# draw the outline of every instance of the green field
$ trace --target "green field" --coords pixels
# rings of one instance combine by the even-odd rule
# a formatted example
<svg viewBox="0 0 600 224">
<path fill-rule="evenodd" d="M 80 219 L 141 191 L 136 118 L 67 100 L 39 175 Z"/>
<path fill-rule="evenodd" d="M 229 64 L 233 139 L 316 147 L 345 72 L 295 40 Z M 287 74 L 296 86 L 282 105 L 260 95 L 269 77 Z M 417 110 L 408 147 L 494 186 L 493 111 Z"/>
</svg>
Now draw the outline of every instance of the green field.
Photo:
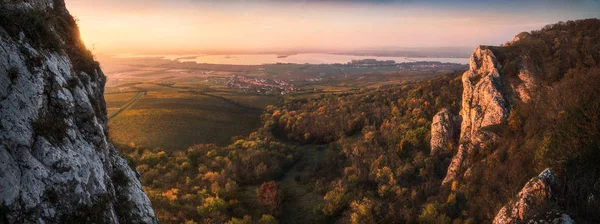
<svg viewBox="0 0 600 224">
<path fill-rule="evenodd" d="M 109 121 L 109 132 L 111 141 L 121 144 L 129 144 L 149 148 L 159 148 L 167 150 L 180 150 L 196 144 L 205 143 L 214 143 L 220 145 L 226 145 L 230 143 L 230 139 L 235 136 L 246 136 L 261 125 L 260 116 L 262 111 L 245 107 L 214 97 L 186 92 L 148 92 L 148 94 L 137 100 L 130 108 L 126 109 Z M 109 101 L 114 97 L 108 97 L 107 102 L 112 105 L 117 103 Z M 115 97 L 123 102 L 120 98 L 126 97 Z"/>
</svg>

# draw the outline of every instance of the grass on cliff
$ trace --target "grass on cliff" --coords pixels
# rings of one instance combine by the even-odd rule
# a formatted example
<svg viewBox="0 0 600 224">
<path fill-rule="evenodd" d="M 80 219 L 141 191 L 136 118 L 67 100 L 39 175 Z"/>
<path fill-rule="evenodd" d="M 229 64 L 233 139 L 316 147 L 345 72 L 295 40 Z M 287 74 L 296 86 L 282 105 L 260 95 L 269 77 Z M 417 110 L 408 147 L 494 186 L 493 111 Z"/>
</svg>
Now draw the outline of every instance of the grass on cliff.
<svg viewBox="0 0 600 224">
<path fill-rule="evenodd" d="M 47 112 L 46 113 L 40 114 L 37 119 L 32 122 L 32 126 L 34 133 L 45 138 L 53 145 L 57 145 L 61 144 L 63 139 L 66 137 L 68 125 L 66 123 L 64 119 L 64 112 Z"/>
<path fill-rule="evenodd" d="M 99 64 L 94 59 L 92 52 L 88 50 L 81 40 L 78 26 L 74 18 L 64 10 L 64 4 L 60 1 L 55 1 L 55 8 L 46 10 L 36 9 L 21 10 L 9 8 L 5 6 L 0 6 L 0 26 L 4 28 L 13 40 L 19 40 L 23 32 L 25 41 L 30 44 L 35 48 L 42 48 L 54 52 L 59 52 L 63 50 L 69 57 L 76 73 L 85 72 L 94 79 L 99 78 L 96 74 L 99 72 Z"/>
<path fill-rule="evenodd" d="M 52 17 L 45 11 L 37 9 L 31 9 L 24 11 L 13 10 L 2 7 L 0 10 L 0 24 L 8 33 L 13 39 L 18 40 L 21 32 L 25 35 L 25 39 L 35 47 L 42 47 L 50 50 L 57 51 L 61 49 L 62 45 L 60 38 L 52 31 L 51 26 L 48 22 L 52 20 Z"/>
</svg>

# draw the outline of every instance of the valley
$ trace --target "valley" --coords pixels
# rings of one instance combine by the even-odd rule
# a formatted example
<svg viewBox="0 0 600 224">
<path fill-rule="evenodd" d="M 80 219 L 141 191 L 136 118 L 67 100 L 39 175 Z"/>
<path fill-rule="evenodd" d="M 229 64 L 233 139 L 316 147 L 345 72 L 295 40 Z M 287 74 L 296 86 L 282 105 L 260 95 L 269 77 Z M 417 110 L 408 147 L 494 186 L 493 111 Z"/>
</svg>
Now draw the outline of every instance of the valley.
<svg viewBox="0 0 600 224">
<path fill-rule="evenodd" d="M 548 220 L 564 223 L 599 219 L 594 211 L 598 205 L 595 199 L 586 204 L 578 191 L 597 192 L 588 186 L 596 180 L 581 178 L 589 175 L 595 177 L 597 150 L 583 145 L 597 141 L 598 99 L 592 97 L 598 90 L 597 57 L 591 56 L 598 46 L 592 43 L 599 37 L 593 33 L 600 25 L 596 19 L 549 26 L 531 33 L 523 33 L 501 46 L 480 46 L 473 51 L 470 66 L 416 62 L 390 65 L 384 61 L 356 61 L 343 65 L 303 65 L 291 64 L 257 65 L 212 65 L 137 58 L 141 71 L 117 72 L 106 89 L 108 105 L 125 109 L 109 121 L 111 139 L 130 164 L 142 174 L 144 186 L 159 220 L 164 223 L 179 223 L 183 219 L 192 223 L 392 223 L 399 219 L 409 223 L 510 223 L 515 220 Z M 548 44 L 559 37 L 572 41 L 572 45 Z M 554 178 L 564 172 L 574 173 L 569 182 Z M 576 39 L 568 33 L 574 30 L 589 39 Z M 134 135 L 151 137 L 129 144 Z M 145 126 L 142 132 L 128 128 L 132 124 Z M 548 54 L 548 51 L 566 51 L 574 55 Z M 527 216 L 520 217 L 510 213 L 511 209 L 520 211 Z M 112 97 L 110 92 L 123 91 L 123 97 Z M 163 137 L 168 146 L 163 146 L 156 140 Z M 144 95 L 129 106 L 129 102 L 138 95 Z M 583 148 L 571 151 L 570 146 L 578 145 Z M 542 60 L 530 62 L 532 56 Z M 143 94 L 128 93 L 132 89 Z M 555 96 L 566 101 L 557 102 Z"/>
<path fill-rule="evenodd" d="M 342 224 L 414 223 L 429 224 L 600 223 L 600 18 L 600 1 L 550 1 L 538 2 L 468 1 L 451 3 L 411 1 L 210 1 L 0 0 L 0 224 L 34 223 L 253 224 L 337 223 Z"/>
<path fill-rule="evenodd" d="M 268 105 L 276 105 L 286 98 L 316 98 L 329 94 L 353 93 L 364 89 L 415 81 L 446 75 L 466 68 L 467 65 L 435 62 L 408 62 L 377 65 L 378 61 L 355 61 L 336 65 L 294 64 L 238 65 L 199 64 L 156 57 L 128 57 L 98 56 L 108 79 L 105 91 L 111 141 L 117 144 L 172 150 L 182 150 L 197 144 L 216 144 L 222 146 L 230 144 L 233 137 L 246 136 L 262 125 L 261 115 Z"/>
</svg>

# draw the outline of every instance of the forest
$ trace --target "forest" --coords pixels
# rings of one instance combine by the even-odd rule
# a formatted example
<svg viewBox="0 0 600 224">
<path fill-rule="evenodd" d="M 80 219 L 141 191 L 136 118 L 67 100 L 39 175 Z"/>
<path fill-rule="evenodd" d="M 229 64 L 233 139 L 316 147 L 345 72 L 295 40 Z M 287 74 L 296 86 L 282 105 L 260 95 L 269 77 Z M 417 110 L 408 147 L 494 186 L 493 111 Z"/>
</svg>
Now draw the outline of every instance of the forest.
<svg viewBox="0 0 600 224">
<path fill-rule="evenodd" d="M 164 151 L 127 145 L 117 145 L 131 165 L 141 174 L 144 186 L 161 223 L 279 223 L 286 215 L 285 208 L 291 198 L 280 180 L 295 169 L 294 181 L 323 199 L 311 205 L 312 209 L 303 221 L 317 223 L 490 223 L 500 208 L 514 197 L 527 181 L 548 166 L 556 173 L 559 183 L 558 196 L 538 212 L 563 210 L 579 223 L 600 223 L 600 200 L 594 198 L 600 191 L 600 141 L 600 43 L 600 20 L 590 19 L 548 25 L 540 30 L 518 34 L 519 39 L 504 46 L 490 46 L 501 66 L 502 81 L 508 95 L 510 114 L 505 124 L 488 128 L 500 137 L 476 152 L 470 160 L 475 161 L 470 175 L 447 186 L 440 185 L 459 143 L 458 136 L 454 136 L 454 144 L 436 153 L 430 153 L 431 125 L 433 115 L 445 108 L 457 115 L 461 107 L 462 87 L 461 72 L 427 80 L 362 89 L 355 92 L 330 94 L 310 99 L 290 96 L 278 105 L 268 106 L 262 116 L 263 126 L 248 136 L 234 138 L 229 146 L 197 145 L 183 151 Z M 519 82 L 518 75 L 525 68 L 537 81 L 536 90 L 529 101 L 519 100 L 511 87 Z M 323 151 L 324 158 L 314 164 L 302 165 L 308 154 L 307 148 Z"/>
</svg>

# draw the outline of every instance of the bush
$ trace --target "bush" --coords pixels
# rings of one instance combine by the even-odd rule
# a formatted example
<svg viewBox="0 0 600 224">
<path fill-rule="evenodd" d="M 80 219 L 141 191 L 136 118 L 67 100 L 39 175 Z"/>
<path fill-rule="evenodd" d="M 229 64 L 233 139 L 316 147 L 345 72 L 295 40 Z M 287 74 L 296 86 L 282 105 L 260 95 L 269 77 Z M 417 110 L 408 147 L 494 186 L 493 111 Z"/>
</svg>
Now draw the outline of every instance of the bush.
<svg viewBox="0 0 600 224">
<path fill-rule="evenodd" d="M 279 223 L 277 219 L 276 218 L 272 216 L 267 214 L 263 214 L 259 220 L 258 219 L 258 224 L 277 224 Z"/>
<path fill-rule="evenodd" d="M 55 145 L 60 145 L 67 134 L 67 130 L 68 126 L 65 120 L 63 112 L 59 111 L 53 112 L 47 112 L 37 116 L 39 117 L 31 123 L 35 134 L 46 138 L 51 144 Z"/>
<path fill-rule="evenodd" d="M 21 32 L 23 32 L 27 40 L 35 47 L 40 47 L 55 51 L 60 50 L 62 45 L 60 38 L 53 32 L 51 26 L 52 23 L 47 21 L 52 21 L 53 17 L 43 10 L 35 9 L 31 9 L 22 11 L 3 8 L 0 8 L 0 24 L 9 34 L 14 39 L 18 39 Z"/>
<path fill-rule="evenodd" d="M 78 73 L 78 76 L 82 83 L 85 85 L 89 84 L 90 79 L 89 76 L 84 73 L 80 73 L 82 72 Z"/>
<path fill-rule="evenodd" d="M 439 205 L 436 203 L 430 203 L 432 204 L 427 204 L 427 205 L 419 216 L 419 223 L 430 224 L 428 223 L 435 224 L 447 224 L 451 223 L 451 219 L 450 218 L 439 211 Z"/>
<path fill-rule="evenodd" d="M 198 214 L 205 217 L 218 217 L 225 213 L 227 209 L 227 203 L 222 199 L 218 197 L 211 197 L 204 199 L 203 205 L 197 207 Z"/>
<path fill-rule="evenodd" d="M 68 83 L 67 83 L 70 90 L 72 91 L 78 86 L 79 82 L 79 80 L 75 77 L 71 77 L 68 81 Z"/>
<path fill-rule="evenodd" d="M 87 206 L 82 206 L 76 211 L 71 214 L 62 217 L 62 221 L 60 223 L 74 224 L 85 223 L 106 223 L 107 221 L 106 219 L 109 206 L 108 207 L 110 201 L 108 195 L 104 194 L 99 196 L 91 205 Z"/>
<path fill-rule="evenodd" d="M 11 82 L 15 82 L 16 78 L 17 79 L 19 75 L 19 71 L 16 67 L 12 67 L 7 70 L 7 72 L 8 76 L 11 81 Z"/>
<path fill-rule="evenodd" d="M 118 168 L 116 169 L 114 169 L 112 178 L 113 182 L 116 186 L 124 187 L 125 186 L 129 183 L 129 180 L 127 176 L 123 170 Z"/>
<path fill-rule="evenodd" d="M 61 3 L 57 1 L 53 11 L 34 9 L 22 10 L 8 9 L 4 7 L 0 7 L 0 26 L 4 28 L 13 39 L 18 40 L 21 32 L 25 35 L 26 41 L 36 48 L 42 48 L 56 52 L 63 50 L 68 56 L 76 73 L 85 72 L 94 79 L 101 78 L 96 75 L 100 71 L 98 62 L 95 61 L 92 52 L 87 49 L 81 40 L 78 26 L 73 18 L 64 8 Z M 40 56 L 28 57 L 28 63 L 29 69 L 39 67 Z"/>
</svg>

